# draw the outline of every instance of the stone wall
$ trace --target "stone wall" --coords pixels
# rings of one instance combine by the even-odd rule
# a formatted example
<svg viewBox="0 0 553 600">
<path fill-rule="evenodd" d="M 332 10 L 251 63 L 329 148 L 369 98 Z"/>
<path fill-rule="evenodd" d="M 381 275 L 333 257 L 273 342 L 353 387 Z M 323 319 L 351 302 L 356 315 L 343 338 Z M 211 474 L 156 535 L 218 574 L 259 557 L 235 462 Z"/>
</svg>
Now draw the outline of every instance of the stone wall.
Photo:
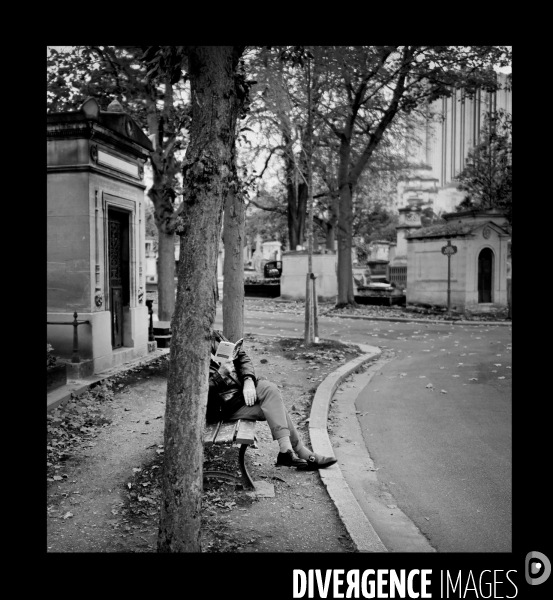
<svg viewBox="0 0 553 600">
<path fill-rule="evenodd" d="M 88 175 L 84 173 L 56 173 L 47 178 L 47 306 L 49 311 L 78 311 L 89 310 L 92 296 L 90 270 L 91 257 L 90 252 L 91 227 L 88 197 Z"/>
<path fill-rule="evenodd" d="M 305 300 L 308 258 L 307 253 L 299 252 L 286 253 L 282 254 L 283 268 L 281 279 L 281 298 L 286 299 Z M 334 300 L 337 295 L 337 277 L 336 273 L 337 259 L 337 254 L 313 254 L 313 273 L 317 273 L 316 286 L 318 300 Z"/>
<path fill-rule="evenodd" d="M 441 249 L 447 242 L 443 239 L 409 241 L 408 246 L 406 303 L 424 303 L 443 306 L 447 306 L 447 257 L 442 254 Z M 464 306 L 465 302 L 466 273 L 465 244 L 464 240 L 455 240 L 451 243 L 457 246 L 459 252 L 451 257 L 451 306 Z"/>
</svg>

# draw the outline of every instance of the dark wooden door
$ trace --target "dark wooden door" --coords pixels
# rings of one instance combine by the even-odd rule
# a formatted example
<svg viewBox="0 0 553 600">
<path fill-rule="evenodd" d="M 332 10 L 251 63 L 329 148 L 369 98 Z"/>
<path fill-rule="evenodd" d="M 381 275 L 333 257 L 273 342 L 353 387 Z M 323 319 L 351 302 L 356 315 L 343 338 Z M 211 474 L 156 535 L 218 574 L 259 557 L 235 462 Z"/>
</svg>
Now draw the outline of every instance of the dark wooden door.
<svg viewBox="0 0 553 600">
<path fill-rule="evenodd" d="M 118 348 L 124 345 L 123 329 L 124 313 L 124 307 L 129 305 L 130 297 L 130 282 L 129 259 L 130 252 L 129 243 L 129 212 L 110 209 L 108 213 L 108 231 L 109 241 L 108 245 L 109 267 L 109 287 L 111 320 L 112 342 L 113 348 Z"/>
<path fill-rule="evenodd" d="M 116 214 L 110 212 L 108 221 L 109 231 L 109 278 L 112 345 L 115 349 L 123 345 L 123 312 L 122 289 L 122 257 L 121 246 L 122 238 L 121 223 Z"/>
<path fill-rule="evenodd" d="M 478 266 L 478 303 L 492 303 L 492 286 L 493 264 L 493 251 L 489 248 L 485 248 L 479 253 Z"/>
</svg>

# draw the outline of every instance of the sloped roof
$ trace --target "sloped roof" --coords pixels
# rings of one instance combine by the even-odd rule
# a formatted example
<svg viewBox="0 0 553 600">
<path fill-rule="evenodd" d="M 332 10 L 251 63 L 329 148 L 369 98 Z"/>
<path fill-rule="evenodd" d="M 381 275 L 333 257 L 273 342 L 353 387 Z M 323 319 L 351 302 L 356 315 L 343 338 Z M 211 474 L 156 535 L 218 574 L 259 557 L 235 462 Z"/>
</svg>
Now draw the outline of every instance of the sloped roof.
<svg viewBox="0 0 553 600">
<path fill-rule="evenodd" d="M 131 139 L 140 146 L 151 152 L 154 150 L 150 140 L 131 116 L 124 112 L 101 111 L 95 99 L 89 98 L 81 106 L 79 110 L 47 114 L 47 125 L 54 125 L 83 122 L 94 121 L 114 132 L 126 138 Z"/>
<path fill-rule="evenodd" d="M 495 229 L 498 233 L 511 234 L 511 226 L 500 226 L 492 221 L 483 222 L 479 222 L 452 222 L 436 224 L 418 229 L 405 237 L 408 239 L 437 238 L 459 237 L 473 234 L 476 230 L 488 225 Z"/>
</svg>

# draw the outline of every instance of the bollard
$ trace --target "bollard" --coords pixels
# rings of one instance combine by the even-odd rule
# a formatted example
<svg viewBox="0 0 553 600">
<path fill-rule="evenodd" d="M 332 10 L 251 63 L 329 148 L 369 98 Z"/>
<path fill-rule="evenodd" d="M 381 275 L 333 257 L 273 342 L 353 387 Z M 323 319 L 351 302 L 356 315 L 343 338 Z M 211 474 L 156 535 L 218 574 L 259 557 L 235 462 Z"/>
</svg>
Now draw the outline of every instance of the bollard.
<svg viewBox="0 0 553 600">
<path fill-rule="evenodd" d="M 148 341 L 155 341 L 155 338 L 153 332 L 153 310 L 152 306 L 154 301 L 150 299 L 145 301 L 148 308 L 149 318 L 148 337 Z"/>
<path fill-rule="evenodd" d="M 74 363 L 80 363 L 80 358 L 78 352 L 78 326 L 79 324 L 77 320 L 78 315 L 75 311 L 73 315 L 74 316 L 73 327 L 73 350 L 71 362 Z"/>
</svg>

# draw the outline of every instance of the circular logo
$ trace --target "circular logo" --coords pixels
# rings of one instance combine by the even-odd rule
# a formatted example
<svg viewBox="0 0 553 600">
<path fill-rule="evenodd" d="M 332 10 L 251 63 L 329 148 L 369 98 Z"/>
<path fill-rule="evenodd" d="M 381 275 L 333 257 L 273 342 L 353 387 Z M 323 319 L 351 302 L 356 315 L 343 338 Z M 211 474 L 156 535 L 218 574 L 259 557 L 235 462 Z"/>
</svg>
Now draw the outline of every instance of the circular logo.
<svg viewBox="0 0 553 600">
<path fill-rule="evenodd" d="M 535 551 L 528 553 L 525 560 L 525 577 L 527 582 L 531 585 L 538 585 L 546 581 L 549 577 L 551 573 L 551 564 L 548 558 L 542 553 Z"/>
<path fill-rule="evenodd" d="M 491 234 L 491 230 L 487 225 L 483 230 L 483 237 L 488 240 Z"/>
<path fill-rule="evenodd" d="M 133 130 L 132 122 L 129 120 L 126 121 L 126 122 L 126 131 L 128 136 L 132 138 Z"/>
</svg>

